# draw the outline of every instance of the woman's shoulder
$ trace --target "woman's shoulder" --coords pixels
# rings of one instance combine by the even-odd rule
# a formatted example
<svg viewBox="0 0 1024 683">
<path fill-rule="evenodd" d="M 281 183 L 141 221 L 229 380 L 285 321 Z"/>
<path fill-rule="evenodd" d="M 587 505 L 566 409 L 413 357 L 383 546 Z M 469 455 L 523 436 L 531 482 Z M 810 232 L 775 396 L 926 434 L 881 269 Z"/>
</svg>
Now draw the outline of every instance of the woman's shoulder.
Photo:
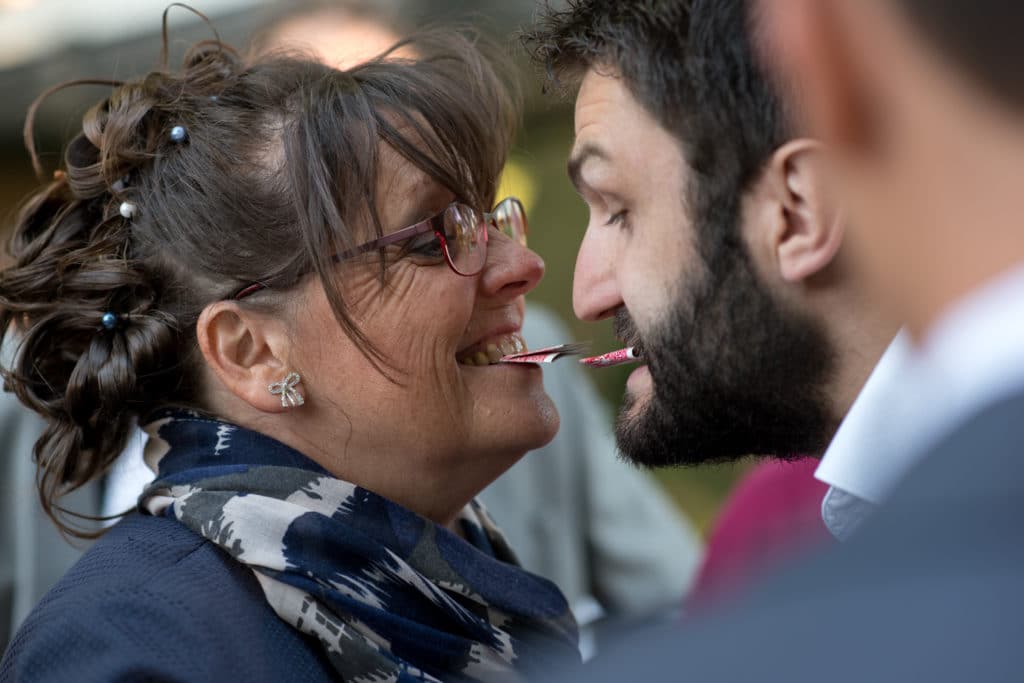
<svg viewBox="0 0 1024 683">
<path fill-rule="evenodd" d="M 328 664 L 319 653 L 317 644 L 280 620 L 267 603 L 253 573 L 233 560 L 229 555 L 171 519 L 131 515 L 102 537 L 43 599 L 14 636 L 0 666 L 0 681 L 84 679 L 88 680 L 149 679 L 170 680 L 251 679 L 326 680 L 330 677 Z"/>
</svg>

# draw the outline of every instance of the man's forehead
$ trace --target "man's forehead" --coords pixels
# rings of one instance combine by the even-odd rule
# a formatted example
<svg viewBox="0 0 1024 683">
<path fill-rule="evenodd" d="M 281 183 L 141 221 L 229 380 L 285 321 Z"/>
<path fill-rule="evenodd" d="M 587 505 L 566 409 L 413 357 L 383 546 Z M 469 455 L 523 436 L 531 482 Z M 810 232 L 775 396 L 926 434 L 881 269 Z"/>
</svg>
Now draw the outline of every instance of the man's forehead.
<svg viewBox="0 0 1024 683">
<path fill-rule="evenodd" d="M 592 69 L 588 71 L 581 83 L 575 106 L 575 138 L 573 148 L 570 154 L 569 174 L 574 183 L 579 185 L 580 172 L 585 164 L 597 160 L 610 161 L 613 152 L 614 136 L 610 133 L 615 129 L 618 117 L 617 112 L 621 87 L 616 80 Z"/>
<path fill-rule="evenodd" d="M 625 81 L 616 71 L 603 68 L 593 68 L 587 71 L 581 82 L 575 105 L 574 125 L 577 142 L 600 143 L 608 151 L 627 143 L 630 133 L 646 128 L 664 128 L 657 120 L 635 97 Z"/>
<path fill-rule="evenodd" d="M 575 106 L 575 131 L 578 137 L 587 127 L 604 125 L 623 103 L 623 95 L 630 95 L 619 78 L 605 72 L 592 69 L 587 71 L 581 83 L 577 96 Z"/>
<path fill-rule="evenodd" d="M 591 70 L 583 77 L 577 98 L 575 116 L 575 139 L 567 167 L 569 177 L 578 190 L 592 185 L 595 178 L 605 172 L 601 167 L 617 169 L 620 184 L 640 174 L 656 178 L 669 178 L 678 176 L 686 165 L 681 142 L 676 135 L 666 129 L 634 96 L 624 80 L 615 73 L 604 70 Z"/>
<path fill-rule="evenodd" d="M 571 157 L 576 163 L 570 165 L 570 172 L 574 168 L 578 171 L 584 164 L 593 161 L 618 162 L 648 153 L 636 148 L 655 143 L 662 144 L 665 137 L 672 137 L 632 94 L 624 80 L 614 70 L 591 68 L 582 79 L 576 102 L 575 113 L 575 139 Z"/>
</svg>

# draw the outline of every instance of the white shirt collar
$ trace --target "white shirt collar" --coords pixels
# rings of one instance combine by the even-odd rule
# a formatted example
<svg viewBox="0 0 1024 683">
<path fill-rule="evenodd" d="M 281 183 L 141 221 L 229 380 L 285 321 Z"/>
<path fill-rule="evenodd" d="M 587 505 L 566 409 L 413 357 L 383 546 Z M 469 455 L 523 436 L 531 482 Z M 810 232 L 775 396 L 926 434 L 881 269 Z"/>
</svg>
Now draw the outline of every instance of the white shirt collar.
<svg viewBox="0 0 1024 683">
<path fill-rule="evenodd" d="M 901 331 L 890 344 L 869 377 L 834 436 L 815 473 L 817 479 L 862 499 L 878 503 L 891 481 L 897 480 L 913 463 L 904 457 L 889 458 L 884 447 L 886 435 L 876 430 L 876 425 L 880 418 L 879 412 L 891 409 L 893 395 L 913 350 L 909 336 Z"/>
<path fill-rule="evenodd" d="M 902 332 L 888 349 L 844 420 L 816 473 L 816 478 L 871 502 L 879 503 L 930 447 L 987 404 L 1024 389 L 1024 265 L 996 279 L 958 303 L 933 328 L 917 349 Z"/>
</svg>

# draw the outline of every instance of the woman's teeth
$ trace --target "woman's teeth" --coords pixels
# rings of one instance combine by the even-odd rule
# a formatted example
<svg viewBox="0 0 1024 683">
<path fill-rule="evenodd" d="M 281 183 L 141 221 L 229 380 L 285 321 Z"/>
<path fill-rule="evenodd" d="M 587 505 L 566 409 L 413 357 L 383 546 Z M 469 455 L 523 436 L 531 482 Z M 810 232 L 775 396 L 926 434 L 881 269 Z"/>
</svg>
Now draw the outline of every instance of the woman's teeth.
<svg viewBox="0 0 1024 683">
<path fill-rule="evenodd" d="M 484 366 L 498 363 L 502 357 L 512 354 L 524 352 L 527 348 L 525 342 L 519 334 L 508 334 L 488 340 L 478 345 L 476 350 L 463 353 L 458 359 L 459 364 L 470 366 Z"/>
</svg>

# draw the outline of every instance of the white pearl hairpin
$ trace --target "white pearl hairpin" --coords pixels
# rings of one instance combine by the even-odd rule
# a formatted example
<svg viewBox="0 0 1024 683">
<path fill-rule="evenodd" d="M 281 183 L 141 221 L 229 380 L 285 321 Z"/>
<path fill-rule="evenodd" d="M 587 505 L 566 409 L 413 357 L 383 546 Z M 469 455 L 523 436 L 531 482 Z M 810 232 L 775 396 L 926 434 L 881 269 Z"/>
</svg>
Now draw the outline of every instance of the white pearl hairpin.
<svg viewBox="0 0 1024 683">
<path fill-rule="evenodd" d="M 136 204 L 132 202 L 127 201 L 120 203 L 119 212 L 121 216 L 127 219 L 133 219 L 138 213 L 138 208 Z"/>
</svg>

